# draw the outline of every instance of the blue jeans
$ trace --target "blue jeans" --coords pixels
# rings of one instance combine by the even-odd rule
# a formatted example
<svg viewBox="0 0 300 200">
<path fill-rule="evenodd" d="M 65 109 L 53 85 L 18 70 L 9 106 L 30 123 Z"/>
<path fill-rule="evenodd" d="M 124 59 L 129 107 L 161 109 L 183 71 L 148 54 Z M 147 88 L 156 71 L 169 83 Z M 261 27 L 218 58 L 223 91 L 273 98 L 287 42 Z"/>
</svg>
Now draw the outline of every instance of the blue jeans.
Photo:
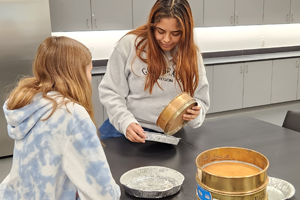
<svg viewBox="0 0 300 200">
<path fill-rule="evenodd" d="M 108 118 L 100 127 L 99 129 L 100 135 L 100 137 L 102 140 L 115 137 L 119 137 L 124 136 L 125 138 L 124 134 L 120 133 L 110 122 Z M 162 132 L 158 132 L 154 130 L 148 128 L 144 128 L 143 126 L 144 131 L 153 132 L 161 133 Z"/>
</svg>

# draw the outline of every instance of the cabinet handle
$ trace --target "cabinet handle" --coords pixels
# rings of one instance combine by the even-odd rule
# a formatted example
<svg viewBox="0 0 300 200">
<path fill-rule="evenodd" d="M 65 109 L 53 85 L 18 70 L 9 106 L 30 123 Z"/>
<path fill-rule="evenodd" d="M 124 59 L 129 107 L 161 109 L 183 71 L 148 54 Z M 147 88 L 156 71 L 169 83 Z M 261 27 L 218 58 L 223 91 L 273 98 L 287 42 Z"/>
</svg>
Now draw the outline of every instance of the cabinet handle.
<svg viewBox="0 0 300 200">
<path fill-rule="evenodd" d="M 246 73 L 248 73 L 248 65 L 246 65 Z"/>
<path fill-rule="evenodd" d="M 243 74 L 243 66 L 241 66 L 240 69 L 240 73 Z"/>
<path fill-rule="evenodd" d="M 293 23 L 294 18 L 293 20 L 293 14 L 291 10 L 291 20 Z"/>
<path fill-rule="evenodd" d="M 235 13 L 236 17 L 236 24 L 238 24 L 238 17 L 237 12 Z"/>
<path fill-rule="evenodd" d="M 87 19 L 87 28 L 91 28 L 89 26 L 89 19 Z"/>
<path fill-rule="evenodd" d="M 97 28 L 97 19 L 95 19 L 95 28 Z"/>
<path fill-rule="evenodd" d="M 286 17 L 286 22 L 289 22 L 289 14 L 287 14 Z"/>
<path fill-rule="evenodd" d="M 233 24 L 233 16 L 231 16 L 231 20 L 230 18 L 231 21 L 231 24 Z"/>
</svg>

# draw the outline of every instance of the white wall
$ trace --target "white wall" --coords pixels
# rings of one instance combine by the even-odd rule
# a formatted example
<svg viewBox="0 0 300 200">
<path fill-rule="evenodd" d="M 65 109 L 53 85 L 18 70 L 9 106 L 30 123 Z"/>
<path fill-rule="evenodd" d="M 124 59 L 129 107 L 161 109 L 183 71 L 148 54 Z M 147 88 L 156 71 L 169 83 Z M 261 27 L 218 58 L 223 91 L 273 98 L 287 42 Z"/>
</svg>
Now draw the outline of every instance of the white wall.
<svg viewBox="0 0 300 200">
<path fill-rule="evenodd" d="M 247 26 L 214 27 L 207 27 L 195 28 L 195 35 L 197 43 L 202 52 L 213 52 L 235 50 L 266 48 L 275 47 L 298 46 L 300 45 L 300 24 L 282 24 L 278 25 L 269 25 Z M 85 44 L 91 51 L 93 56 L 93 60 L 108 59 L 115 45 L 122 36 L 128 32 L 128 30 L 124 30 L 120 31 L 99 31 L 77 32 L 53 32 L 52 36 L 65 36 L 73 38 Z"/>
<path fill-rule="evenodd" d="M 220 51 L 237 50 L 252 49 L 265 48 L 276 47 L 291 46 L 295 46 L 300 45 L 300 24 L 285 24 L 281 25 L 271 25 L 249 26 L 218 27 L 202 28 L 195 28 L 197 42 L 202 52 L 211 52 Z"/>
</svg>

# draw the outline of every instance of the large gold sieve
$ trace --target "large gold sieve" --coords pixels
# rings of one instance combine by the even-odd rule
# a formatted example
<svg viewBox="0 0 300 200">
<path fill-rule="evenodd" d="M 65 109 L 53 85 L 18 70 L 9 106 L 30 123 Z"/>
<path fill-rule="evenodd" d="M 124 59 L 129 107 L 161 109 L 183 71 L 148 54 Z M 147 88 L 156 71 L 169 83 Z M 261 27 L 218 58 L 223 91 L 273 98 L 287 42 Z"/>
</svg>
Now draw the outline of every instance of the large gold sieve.
<svg viewBox="0 0 300 200">
<path fill-rule="evenodd" d="M 214 199 L 231 200 L 268 200 L 267 189 L 268 181 L 267 170 L 269 166 L 269 162 L 267 158 L 260 153 L 249 149 L 237 147 L 222 147 L 208 150 L 203 152 L 197 156 L 196 161 L 197 168 L 196 179 L 198 186 L 198 188 L 201 187 L 201 190 L 208 191 Z M 257 167 L 260 169 L 259 172 L 246 176 L 229 176 L 217 175 L 210 173 L 205 170 L 205 166 L 215 163 L 219 162 L 232 162 L 237 162 L 246 163 Z"/>
<path fill-rule="evenodd" d="M 197 104 L 196 100 L 191 97 L 191 96 L 184 92 L 175 97 L 164 109 L 160 114 L 156 122 L 156 125 L 161 128 L 164 132 L 164 133 L 168 135 L 172 135 L 181 129 L 181 128 L 188 122 L 182 119 L 183 115 L 183 114 L 187 113 L 187 110 L 190 109 Z"/>
</svg>

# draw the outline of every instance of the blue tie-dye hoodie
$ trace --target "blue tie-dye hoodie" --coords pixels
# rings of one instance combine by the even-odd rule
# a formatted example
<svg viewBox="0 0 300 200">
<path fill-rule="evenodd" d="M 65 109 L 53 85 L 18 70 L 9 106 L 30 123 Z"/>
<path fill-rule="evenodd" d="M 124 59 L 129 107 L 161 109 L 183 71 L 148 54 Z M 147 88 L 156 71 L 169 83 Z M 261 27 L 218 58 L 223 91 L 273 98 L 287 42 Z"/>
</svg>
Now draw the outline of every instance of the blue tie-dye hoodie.
<svg viewBox="0 0 300 200">
<path fill-rule="evenodd" d="M 52 110 L 52 103 L 48 100 L 42 97 L 41 93 L 35 96 L 31 104 L 15 110 L 8 110 L 5 102 L 3 109 L 8 125 L 7 127 L 9 136 L 15 140 L 13 159 L 12 167 L 6 183 L 1 183 L 0 199 L 11 200 L 75 200 L 77 189 L 80 200 L 116 200 L 120 198 L 120 189 L 113 178 L 105 155 L 103 149 L 96 132 L 96 128 L 86 110 L 81 106 L 75 103 L 69 103 L 60 107 L 54 113 L 48 120 L 42 120 L 48 117 Z M 49 92 L 48 97 L 58 96 L 58 92 Z M 60 103 L 63 99 L 60 97 L 55 100 Z"/>
</svg>

